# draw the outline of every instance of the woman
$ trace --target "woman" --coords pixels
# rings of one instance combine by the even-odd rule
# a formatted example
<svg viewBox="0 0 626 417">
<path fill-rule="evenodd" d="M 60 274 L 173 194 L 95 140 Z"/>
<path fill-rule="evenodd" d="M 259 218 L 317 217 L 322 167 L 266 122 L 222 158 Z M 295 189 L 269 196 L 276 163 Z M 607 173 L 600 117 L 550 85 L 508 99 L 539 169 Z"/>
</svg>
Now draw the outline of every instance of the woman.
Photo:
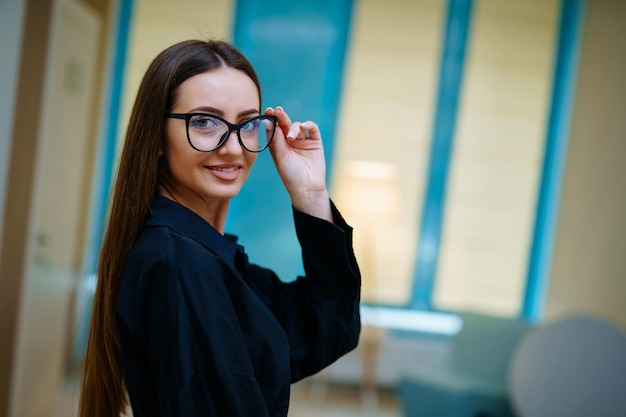
<svg viewBox="0 0 626 417">
<path fill-rule="evenodd" d="M 101 253 L 80 405 L 80 416 L 120 416 L 129 398 L 134 416 L 287 416 L 290 384 L 320 370 L 356 346 L 360 329 L 359 312 L 360 276 L 351 243 L 351 230 L 329 199 L 325 181 L 325 165 L 320 131 L 314 122 L 293 122 L 280 106 L 260 112 L 260 86 L 254 70 L 241 53 L 223 41 L 185 41 L 172 46 L 157 56 L 146 72 L 131 115 L 116 180 L 109 222 Z M 259 152 L 268 147 L 291 199 L 297 235 L 301 245 L 306 276 L 285 284 L 270 270 L 250 264 L 241 246 L 223 232 L 230 200 L 240 191 Z"/>
</svg>

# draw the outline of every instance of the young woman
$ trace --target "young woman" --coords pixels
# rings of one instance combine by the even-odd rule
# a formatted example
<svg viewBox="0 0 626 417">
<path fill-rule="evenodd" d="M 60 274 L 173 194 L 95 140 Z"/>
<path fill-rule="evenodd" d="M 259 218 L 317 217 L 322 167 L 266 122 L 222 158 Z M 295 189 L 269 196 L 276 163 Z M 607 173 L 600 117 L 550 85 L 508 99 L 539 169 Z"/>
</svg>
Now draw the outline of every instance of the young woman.
<svg viewBox="0 0 626 417">
<path fill-rule="evenodd" d="M 80 406 L 80 417 L 120 416 L 129 398 L 134 417 L 183 416 L 287 416 L 290 384 L 320 370 L 356 346 L 360 330 L 359 308 L 360 276 L 352 248 L 351 230 L 328 198 L 322 142 L 318 127 L 313 121 L 293 122 L 280 106 L 261 111 L 260 85 L 253 69 L 244 56 L 230 44 L 220 41 L 185 41 L 172 46 L 157 56 L 146 72 L 131 115 L 116 180 L 108 225 L 100 259 Z M 250 263 L 243 249 L 224 230 L 230 199 L 237 195 L 249 174 L 258 153 L 268 148 L 291 199 L 296 232 L 302 249 L 305 276 L 287 284 L 281 281 L 272 271 Z"/>
</svg>

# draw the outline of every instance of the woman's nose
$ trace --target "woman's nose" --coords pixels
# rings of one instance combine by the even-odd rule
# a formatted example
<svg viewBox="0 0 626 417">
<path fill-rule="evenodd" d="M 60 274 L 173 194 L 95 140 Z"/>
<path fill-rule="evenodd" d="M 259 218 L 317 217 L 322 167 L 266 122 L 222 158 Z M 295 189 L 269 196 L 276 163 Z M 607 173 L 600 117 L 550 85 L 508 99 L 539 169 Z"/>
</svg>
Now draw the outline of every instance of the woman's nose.
<svg viewBox="0 0 626 417">
<path fill-rule="evenodd" d="M 232 130 L 229 134 L 223 146 L 218 149 L 234 154 L 239 154 L 243 152 L 243 148 L 239 142 L 238 135 L 236 131 Z"/>
</svg>

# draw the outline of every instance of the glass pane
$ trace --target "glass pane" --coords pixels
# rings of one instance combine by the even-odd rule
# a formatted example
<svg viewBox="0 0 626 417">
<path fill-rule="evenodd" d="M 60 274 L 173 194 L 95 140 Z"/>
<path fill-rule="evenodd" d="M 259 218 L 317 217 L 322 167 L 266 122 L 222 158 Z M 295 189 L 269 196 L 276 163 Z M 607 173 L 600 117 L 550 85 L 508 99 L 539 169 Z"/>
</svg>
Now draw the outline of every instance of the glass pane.
<svg viewBox="0 0 626 417">
<path fill-rule="evenodd" d="M 434 306 L 444 309 L 471 309 L 507 315 L 519 313 L 523 298 L 541 169 L 550 96 L 558 17 L 558 1 L 504 2 L 497 0 L 477 1 L 470 40 L 456 136 L 447 193 L 438 268 L 433 297 Z"/>
<path fill-rule="evenodd" d="M 342 111 L 339 121 L 332 192 L 336 203 L 354 227 L 355 248 L 363 274 L 362 298 L 365 302 L 398 305 L 405 305 L 410 301 L 425 172 L 427 168 L 430 130 L 440 55 L 440 36 L 446 2 L 393 0 L 382 2 L 375 0 L 363 0 L 356 3 L 352 41 L 345 80 Z"/>
</svg>

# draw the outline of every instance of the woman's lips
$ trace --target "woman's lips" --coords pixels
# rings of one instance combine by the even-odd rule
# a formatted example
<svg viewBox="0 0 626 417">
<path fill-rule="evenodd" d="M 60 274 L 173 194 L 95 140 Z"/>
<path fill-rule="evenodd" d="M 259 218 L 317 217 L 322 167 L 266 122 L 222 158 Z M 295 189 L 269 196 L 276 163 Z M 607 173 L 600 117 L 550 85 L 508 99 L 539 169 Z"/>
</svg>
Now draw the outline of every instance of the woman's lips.
<svg viewBox="0 0 626 417">
<path fill-rule="evenodd" d="M 208 166 L 207 168 L 213 175 L 221 180 L 228 181 L 232 181 L 237 179 L 240 173 L 241 169 L 241 165 L 219 165 L 217 166 Z"/>
</svg>

